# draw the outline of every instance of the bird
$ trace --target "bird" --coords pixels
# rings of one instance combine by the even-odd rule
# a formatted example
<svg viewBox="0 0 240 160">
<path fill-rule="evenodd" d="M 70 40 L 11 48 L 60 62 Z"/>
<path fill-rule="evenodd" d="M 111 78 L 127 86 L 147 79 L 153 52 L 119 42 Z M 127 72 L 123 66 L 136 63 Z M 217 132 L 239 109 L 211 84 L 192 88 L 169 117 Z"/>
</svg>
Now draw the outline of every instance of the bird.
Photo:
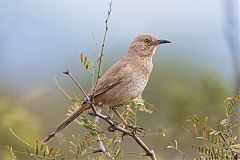
<svg viewBox="0 0 240 160">
<path fill-rule="evenodd" d="M 94 104 L 99 104 L 103 105 L 116 106 L 126 103 L 138 97 L 144 90 L 146 86 L 153 67 L 153 56 L 155 55 L 157 47 L 162 44 L 167 43 L 171 43 L 170 41 L 161 39 L 153 35 L 145 34 L 137 36 L 132 42 L 126 54 L 106 71 L 101 78 L 99 78 L 94 89 L 88 93 L 88 96 L 94 99 Z M 60 123 L 47 135 L 43 141 L 43 143 L 47 143 L 67 126 L 82 113 L 87 110 L 91 108 L 91 105 L 85 101 L 84 101 L 78 109 Z"/>
</svg>

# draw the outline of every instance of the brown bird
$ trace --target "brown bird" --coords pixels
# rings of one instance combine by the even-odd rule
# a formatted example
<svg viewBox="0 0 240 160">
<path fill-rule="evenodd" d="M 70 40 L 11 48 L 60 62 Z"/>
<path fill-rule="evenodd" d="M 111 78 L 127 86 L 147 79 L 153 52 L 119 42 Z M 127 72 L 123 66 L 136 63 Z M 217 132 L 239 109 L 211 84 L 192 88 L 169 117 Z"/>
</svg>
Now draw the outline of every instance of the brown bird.
<svg viewBox="0 0 240 160">
<path fill-rule="evenodd" d="M 94 104 L 100 104 L 114 106 L 120 105 L 125 103 L 136 98 L 142 93 L 146 86 L 151 72 L 153 67 L 152 58 L 156 51 L 157 46 L 164 43 L 172 43 L 167 40 L 162 40 L 154 36 L 150 35 L 140 35 L 131 43 L 129 48 L 127 54 L 123 57 L 110 68 L 99 80 L 95 88 L 94 99 Z M 43 142 L 46 143 L 62 130 L 75 119 L 83 112 L 91 107 L 89 103 L 83 102 L 81 106 L 73 113 L 54 128 L 44 140 Z M 91 98 L 94 92 L 92 91 L 88 94 Z"/>
</svg>

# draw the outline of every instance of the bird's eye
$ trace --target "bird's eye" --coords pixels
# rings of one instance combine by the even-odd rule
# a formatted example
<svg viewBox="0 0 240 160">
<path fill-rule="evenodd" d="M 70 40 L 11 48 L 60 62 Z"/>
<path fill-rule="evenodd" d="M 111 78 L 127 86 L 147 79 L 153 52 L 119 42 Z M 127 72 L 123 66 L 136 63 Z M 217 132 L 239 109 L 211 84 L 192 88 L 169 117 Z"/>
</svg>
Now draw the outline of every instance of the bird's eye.
<svg viewBox="0 0 240 160">
<path fill-rule="evenodd" d="M 149 39 L 145 39 L 144 41 L 147 45 L 148 43 L 149 45 L 150 41 Z"/>
</svg>

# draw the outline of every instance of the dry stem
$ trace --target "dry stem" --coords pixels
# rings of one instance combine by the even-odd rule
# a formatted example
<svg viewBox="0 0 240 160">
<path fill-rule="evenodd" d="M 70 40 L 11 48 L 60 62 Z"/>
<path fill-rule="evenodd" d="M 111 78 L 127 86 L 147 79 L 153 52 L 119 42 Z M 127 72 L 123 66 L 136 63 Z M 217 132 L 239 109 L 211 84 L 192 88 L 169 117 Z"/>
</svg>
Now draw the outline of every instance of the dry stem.
<svg viewBox="0 0 240 160">
<path fill-rule="evenodd" d="M 100 79 L 101 70 L 103 55 L 105 44 L 106 39 L 108 30 L 108 21 L 112 11 L 112 1 L 110 1 L 109 4 L 109 8 L 106 20 L 105 21 L 105 30 L 103 39 L 100 52 L 100 55 L 98 59 L 98 69 L 97 78 L 96 82 L 98 82 L 99 77 Z"/>
</svg>

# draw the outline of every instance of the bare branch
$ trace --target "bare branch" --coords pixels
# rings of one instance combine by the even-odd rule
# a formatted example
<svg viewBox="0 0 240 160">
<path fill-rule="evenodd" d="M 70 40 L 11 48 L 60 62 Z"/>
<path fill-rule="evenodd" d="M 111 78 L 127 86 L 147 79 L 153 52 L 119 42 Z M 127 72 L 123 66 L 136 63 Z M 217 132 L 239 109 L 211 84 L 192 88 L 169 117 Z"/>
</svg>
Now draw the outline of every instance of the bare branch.
<svg viewBox="0 0 240 160">
<path fill-rule="evenodd" d="M 10 132 L 18 139 L 22 142 L 27 146 L 32 147 L 30 148 L 37 149 L 35 147 L 31 145 L 27 142 L 21 138 L 10 128 L 9 127 Z"/>
<path fill-rule="evenodd" d="M 54 73 L 53 78 L 54 76 L 54 80 L 57 86 L 60 90 L 69 100 L 73 100 L 73 99 L 63 88 L 59 83 Z"/>
<path fill-rule="evenodd" d="M 101 74 L 101 70 L 102 66 L 103 56 L 105 44 L 107 34 L 108 30 L 108 21 L 112 11 L 112 1 L 110 1 L 109 4 L 109 8 L 106 20 L 105 21 L 105 30 L 103 39 L 101 47 L 100 54 L 98 60 L 98 70 L 96 83 L 97 83 L 99 78 L 100 78 Z"/>
<path fill-rule="evenodd" d="M 87 94 L 78 82 L 71 74 L 69 71 L 70 70 L 67 70 L 63 72 L 65 74 L 69 76 L 78 87 L 87 99 L 89 99 L 89 98 Z"/>
</svg>

